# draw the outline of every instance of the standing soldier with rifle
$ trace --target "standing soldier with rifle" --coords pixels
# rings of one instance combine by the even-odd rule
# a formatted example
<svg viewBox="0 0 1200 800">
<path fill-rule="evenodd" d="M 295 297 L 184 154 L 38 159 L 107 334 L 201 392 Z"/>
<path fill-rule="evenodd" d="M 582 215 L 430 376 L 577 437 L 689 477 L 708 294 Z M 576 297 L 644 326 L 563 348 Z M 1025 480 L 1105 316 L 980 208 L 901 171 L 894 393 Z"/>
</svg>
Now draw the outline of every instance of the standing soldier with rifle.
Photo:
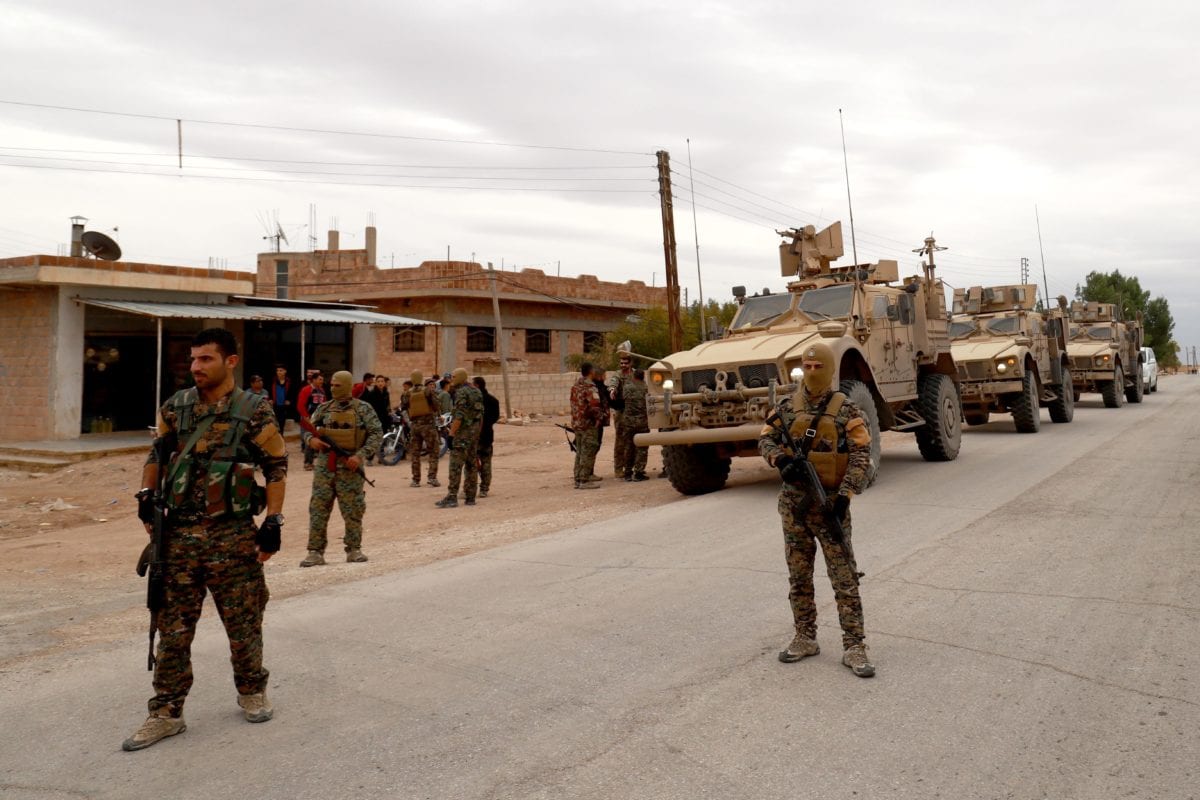
<svg viewBox="0 0 1200 800">
<path fill-rule="evenodd" d="M 414 387 L 402 399 L 402 409 L 409 415 L 410 425 L 409 454 L 412 470 L 412 487 L 421 487 L 421 467 L 422 453 L 427 459 L 427 473 L 428 485 L 432 487 L 441 486 L 437 478 L 440 444 L 436 423 L 440 407 L 433 378 L 423 381 L 420 371 L 413 371 L 410 377 Z"/>
<path fill-rule="evenodd" d="M 867 655 L 858 574 L 851 543 L 850 499 L 865 488 L 870 461 L 870 432 L 862 412 L 844 394 L 831 388 L 836 363 L 832 349 L 821 341 L 806 347 L 803 356 L 803 381 L 793 397 L 781 401 L 760 434 L 759 451 L 767 462 L 780 471 L 783 485 L 777 506 L 782 519 L 790 586 L 789 598 L 794 618 L 795 635 L 789 646 L 778 654 L 781 662 L 790 663 L 818 654 L 813 578 L 816 544 L 820 543 L 835 596 L 843 635 L 843 664 L 860 677 L 872 677 L 876 672 Z"/>
<path fill-rule="evenodd" d="M 192 682 L 190 651 L 205 596 L 210 592 L 228 636 L 239 705 L 249 722 L 266 722 L 274 712 L 266 696 L 268 672 L 263 666 L 262 619 L 269 594 L 261 565 L 279 550 L 287 468 L 286 450 L 270 400 L 236 388 L 233 374 L 239 360 L 237 340 L 227 330 L 214 328 L 200 331 L 191 342 L 191 371 L 196 387 L 175 393 L 159 410 L 156 441 L 142 474 L 142 489 L 137 493 L 138 515 L 153 538 L 138 569 L 150 573 L 151 644 L 156 630 L 159 636 L 157 654 L 150 657 L 155 695 L 148 701 L 149 717 L 123 744 L 124 751 L 140 750 L 186 730 L 182 709 Z M 253 516 L 265 503 L 267 517 L 256 529 Z M 265 492 L 255 481 L 255 467 L 261 468 L 266 480 Z"/>
<path fill-rule="evenodd" d="M 369 560 L 361 549 L 365 508 L 364 484 L 367 480 L 363 465 L 367 454 L 377 452 L 383 436 L 380 420 L 369 404 L 352 397 L 353 377 L 349 371 L 338 371 L 331 377 L 330 390 L 333 399 L 318 406 L 308 421 L 302 422 L 302 436 L 307 446 L 317 453 L 309 510 L 310 518 L 308 552 L 300 567 L 308 567 L 326 564 L 323 555 L 327 542 L 327 528 L 335 497 L 344 520 L 344 545 L 347 563 L 360 563 Z"/>
<path fill-rule="evenodd" d="M 450 460 L 447 495 L 434 504 L 439 508 L 457 508 L 457 496 L 461 483 L 465 497 L 465 506 L 475 506 L 478 487 L 477 447 L 484 411 L 482 394 L 475 386 L 467 382 L 468 374 L 465 368 L 458 368 L 452 373 L 453 401 L 453 416 L 449 432 L 451 440 Z"/>
</svg>

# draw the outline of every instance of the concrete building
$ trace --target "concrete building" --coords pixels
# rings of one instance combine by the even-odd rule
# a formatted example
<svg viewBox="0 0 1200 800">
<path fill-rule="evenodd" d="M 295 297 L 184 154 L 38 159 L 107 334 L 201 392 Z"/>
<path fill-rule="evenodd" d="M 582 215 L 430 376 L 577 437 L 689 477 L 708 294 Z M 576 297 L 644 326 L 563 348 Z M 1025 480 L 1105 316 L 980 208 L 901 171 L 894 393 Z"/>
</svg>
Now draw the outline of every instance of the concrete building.
<svg viewBox="0 0 1200 800">
<path fill-rule="evenodd" d="M 33 255 L 0 260 L 0 378 L 6 390 L 0 394 L 0 442 L 72 439 L 84 433 L 144 429 L 153 424 L 159 402 L 189 383 L 190 338 L 203 327 L 228 327 L 242 343 L 242 362 L 235 377 L 241 386 L 250 374 L 259 373 L 270 381 L 276 363 L 287 365 L 297 392 L 305 366 L 356 370 L 371 357 L 376 338 L 372 327 L 421 327 L 432 322 L 379 314 L 362 307 L 256 298 L 254 277 L 251 273 L 102 260 L 72 256 Z"/>
<path fill-rule="evenodd" d="M 439 327 L 398 326 L 375 331 L 374 357 L 369 369 L 392 376 L 406 376 L 413 370 L 441 373 L 462 365 L 474 374 L 493 375 L 500 372 L 500 351 L 493 310 L 491 275 L 481 264 L 463 261 L 427 261 L 413 268 L 379 268 L 376 262 L 376 228 L 366 227 L 363 249 L 340 249 L 338 231 L 329 231 L 328 249 L 309 252 L 260 253 L 258 257 L 257 290 L 259 296 L 368 304 L 382 312 L 436 321 Z M 517 271 L 495 271 L 496 289 L 510 374 L 561 374 L 569 370 L 567 356 L 584 353 L 633 313 L 666 303 L 665 288 L 654 288 L 636 280 L 620 283 L 601 281 L 594 276 L 556 277 L 535 268 Z"/>
</svg>

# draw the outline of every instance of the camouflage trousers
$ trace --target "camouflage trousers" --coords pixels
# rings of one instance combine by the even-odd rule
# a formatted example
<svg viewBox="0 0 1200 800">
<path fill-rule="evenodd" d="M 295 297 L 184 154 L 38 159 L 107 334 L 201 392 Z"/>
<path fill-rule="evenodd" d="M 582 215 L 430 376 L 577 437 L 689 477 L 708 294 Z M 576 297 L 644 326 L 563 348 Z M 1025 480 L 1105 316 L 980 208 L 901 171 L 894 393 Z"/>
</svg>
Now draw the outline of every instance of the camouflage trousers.
<svg viewBox="0 0 1200 800">
<path fill-rule="evenodd" d="M 622 474 L 628 445 L 621 435 L 624 423 L 623 420 L 623 412 L 614 411 L 612 416 L 615 429 L 614 444 L 614 472 L 619 475 Z"/>
<path fill-rule="evenodd" d="M 789 599 L 797 632 L 815 639 L 817 627 L 817 611 L 815 606 L 813 577 L 816 546 L 820 544 L 833 590 L 843 633 L 843 647 L 863 643 L 865 633 L 858 579 L 852 561 L 847 559 L 841 547 L 830 530 L 820 509 L 807 504 L 802 494 L 785 489 L 780 493 L 778 508 L 782 521 L 790 587 Z M 852 559 L 851 536 L 851 520 L 849 510 L 843 522 L 847 548 Z"/>
<path fill-rule="evenodd" d="M 310 516 L 308 550 L 324 553 L 327 543 L 327 529 L 335 497 L 345 525 L 344 547 L 347 552 L 361 548 L 363 531 L 362 522 L 366 508 L 363 476 L 359 472 L 348 469 L 342 459 L 338 458 L 336 471 L 329 470 L 327 454 L 321 453 L 315 466 L 309 510 Z"/>
<path fill-rule="evenodd" d="M 153 681 L 154 695 L 147 704 L 150 712 L 167 707 L 173 716 L 180 716 L 193 680 L 190 652 L 206 593 L 210 593 L 229 640 L 235 685 L 239 694 L 254 694 L 266 690 L 269 672 L 263 666 L 262 620 L 269 595 L 261 564 L 257 560 L 253 519 L 225 521 L 207 525 L 197 523 L 177 526 L 168 532 L 165 605 L 158 617 L 158 641 Z"/>
<path fill-rule="evenodd" d="M 623 420 L 617 426 L 614 452 L 616 472 L 626 476 L 645 472 L 648 456 L 648 447 L 638 447 L 633 443 L 634 436 L 638 433 L 648 432 L 649 428 L 646 420 L 631 420 L 627 422 Z"/>
<path fill-rule="evenodd" d="M 457 496 L 461 483 L 466 499 L 471 500 L 475 499 L 479 482 L 477 463 L 477 447 L 479 431 L 478 427 L 461 428 L 454 437 L 450 452 L 450 461 L 447 496 Z"/>
<path fill-rule="evenodd" d="M 427 477 L 432 480 L 437 478 L 440 444 L 436 426 L 433 416 L 417 417 L 411 421 L 411 426 L 409 446 L 409 457 L 411 462 L 413 479 L 419 482 L 421 478 L 421 457 L 423 453 L 428 458 Z"/>
<path fill-rule="evenodd" d="M 477 458 L 479 482 L 479 489 L 484 492 L 490 491 L 492 479 L 492 459 L 494 448 L 494 443 L 486 445 L 477 445 Z"/>
<path fill-rule="evenodd" d="M 596 456 L 599 448 L 599 428 L 590 428 L 582 431 L 577 430 L 574 441 L 576 449 L 574 467 L 574 481 L 583 482 L 588 480 L 589 476 L 593 474 Z"/>
</svg>

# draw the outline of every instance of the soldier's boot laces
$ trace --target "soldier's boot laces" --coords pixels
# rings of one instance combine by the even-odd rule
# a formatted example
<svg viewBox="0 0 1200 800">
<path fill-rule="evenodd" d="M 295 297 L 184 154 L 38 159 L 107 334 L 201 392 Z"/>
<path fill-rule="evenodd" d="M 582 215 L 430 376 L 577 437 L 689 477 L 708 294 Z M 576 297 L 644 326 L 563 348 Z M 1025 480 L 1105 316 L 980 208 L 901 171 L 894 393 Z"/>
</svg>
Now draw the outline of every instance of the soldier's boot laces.
<svg viewBox="0 0 1200 800">
<path fill-rule="evenodd" d="M 368 557 L 363 553 L 361 549 L 355 548 L 346 552 L 346 561 L 349 563 L 360 563 L 368 561 Z"/>
<path fill-rule="evenodd" d="M 146 748 L 166 738 L 186 731 L 186 724 L 182 716 L 172 718 L 168 709 L 163 708 L 152 712 L 136 732 L 122 743 L 122 749 L 126 751 L 134 751 Z"/>
<path fill-rule="evenodd" d="M 458 506 L 457 496 L 448 495 L 441 500 L 436 502 L 435 506 L 439 508 L 453 508 Z"/>
<path fill-rule="evenodd" d="M 865 678 L 875 676 L 875 668 L 868 659 L 866 645 L 858 644 L 846 648 L 843 655 L 842 663 L 853 671 L 855 675 Z"/>
<path fill-rule="evenodd" d="M 801 633 L 797 633 L 787 648 L 778 654 L 779 661 L 786 663 L 792 663 L 807 657 L 817 655 L 820 651 L 819 644 L 812 638 Z"/>
<path fill-rule="evenodd" d="M 261 723 L 273 718 L 273 707 L 264 692 L 238 696 L 238 704 L 243 710 L 245 719 L 252 723 Z"/>
<path fill-rule="evenodd" d="M 299 565 L 301 567 L 309 567 L 319 565 L 323 565 L 326 563 L 322 553 L 318 551 L 309 551 L 305 559 L 302 560 Z"/>
</svg>

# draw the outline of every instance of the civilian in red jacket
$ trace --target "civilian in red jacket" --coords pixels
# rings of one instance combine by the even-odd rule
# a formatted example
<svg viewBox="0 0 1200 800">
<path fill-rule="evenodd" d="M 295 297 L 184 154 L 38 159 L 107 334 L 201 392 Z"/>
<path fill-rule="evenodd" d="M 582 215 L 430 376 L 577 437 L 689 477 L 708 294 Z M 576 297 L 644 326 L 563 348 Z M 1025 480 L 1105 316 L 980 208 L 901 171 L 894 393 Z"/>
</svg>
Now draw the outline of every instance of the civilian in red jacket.
<svg viewBox="0 0 1200 800">
<path fill-rule="evenodd" d="M 356 399 L 362 399 L 363 392 L 374 385 L 374 374 L 366 371 L 363 376 L 362 382 L 354 384 L 352 388 L 352 397 Z"/>
<path fill-rule="evenodd" d="M 308 375 L 308 382 L 300 391 L 297 401 L 297 411 L 303 421 L 307 421 L 318 406 L 327 401 L 323 386 L 324 382 L 323 376 L 319 370 L 309 370 Z M 304 469 L 309 471 L 313 470 L 313 464 L 316 452 L 310 448 L 305 448 L 304 457 Z"/>
</svg>

